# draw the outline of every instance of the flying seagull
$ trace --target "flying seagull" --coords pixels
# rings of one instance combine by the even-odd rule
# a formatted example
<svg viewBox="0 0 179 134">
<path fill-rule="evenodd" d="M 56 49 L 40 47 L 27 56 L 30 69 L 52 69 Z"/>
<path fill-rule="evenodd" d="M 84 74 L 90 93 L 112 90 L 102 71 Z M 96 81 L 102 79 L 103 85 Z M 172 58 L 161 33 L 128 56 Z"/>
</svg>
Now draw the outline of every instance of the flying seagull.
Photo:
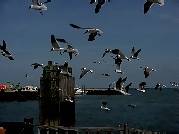
<svg viewBox="0 0 179 134">
<path fill-rule="evenodd" d="M 89 72 L 93 73 L 95 71 L 85 68 L 85 67 L 81 69 L 80 79 Z"/>
<path fill-rule="evenodd" d="M 127 59 L 128 61 L 132 61 L 125 55 L 124 54 L 120 49 L 105 49 L 105 53 L 104 51 L 102 58 L 108 53 L 115 54 L 113 55 L 117 55 L 122 59 Z"/>
<path fill-rule="evenodd" d="M 106 2 L 110 2 L 110 0 L 91 0 L 90 3 L 91 4 L 96 3 L 95 12 L 96 14 L 99 13 L 99 12 L 101 8 Z"/>
<path fill-rule="evenodd" d="M 130 83 L 126 86 L 125 87 L 125 92 L 127 92 L 128 94 L 129 89 L 132 84 L 132 82 Z"/>
<path fill-rule="evenodd" d="M 64 49 L 64 52 L 67 52 L 69 55 L 71 61 L 72 58 L 73 53 L 75 56 L 79 55 L 78 49 L 73 48 L 73 46 L 72 45 L 68 45 L 67 48 Z"/>
<path fill-rule="evenodd" d="M 115 72 L 118 73 L 122 73 L 121 66 L 122 60 L 120 56 L 118 55 L 114 58 L 115 60 L 116 67 Z"/>
<path fill-rule="evenodd" d="M 118 55 L 120 52 L 120 50 L 118 49 L 105 49 L 104 54 L 103 52 L 102 58 L 108 53 L 115 54 L 113 55 Z"/>
<path fill-rule="evenodd" d="M 43 64 L 35 63 L 31 64 L 31 67 L 32 65 L 34 69 L 38 69 L 36 68 L 41 67 L 43 68 Z"/>
<path fill-rule="evenodd" d="M 6 46 L 8 45 L 6 43 L 3 39 L 3 45 L 0 45 L 1 55 L 10 59 L 10 60 L 14 60 L 14 58 L 13 58 L 11 53 L 8 51 Z"/>
<path fill-rule="evenodd" d="M 133 46 L 131 53 L 132 54 L 130 58 L 133 59 L 138 59 L 139 61 L 138 55 L 141 50 L 142 49 L 138 49 L 137 52 Z"/>
<path fill-rule="evenodd" d="M 101 75 L 108 77 L 111 75 L 107 73 L 102 73 Z"/>
<path fill-rule="evenodd" d="M 65 39 L 57 38 L 52 34 L 51 37 L 51 42 L 52 46 L 51 51 L 59 51 L 61 54 L 62 49 L 63 50 L 65 49 L 59 46 L 61 45 L 58 43 L 64 43 L 68 44 L 68 43 Z"/>
<path fill-rule="evenodd" d="M 170 82 L 171 86 L 174 87 L 178 87 L 179 85 L 177 82 Z"/>
<path fill-rule="evenodd" d="M 103 31 L 97 28 L 85 28 L 78 26 L 74 24 L 70 24 L 70 26 L 76 29 L 80 29 L 85 30 L 84 34 L 88 33 L 89 34 L 88 41 L 94 41 L 96 36 L 99 35 L 97 36 L 101 36 L 103 33 Z"/>
<path fill-rule="evenodd" d="M 156 4 L 160 4 L 158 5 L 162 6 L 164 5 L 164 0 L 147 0 L 144 5 L 144 14 L 146 14 L 152 6 L 152 5 Z"/>
<path fill-rule="evenodd" d="M 156 84 L 154 89 L 159 89 L 161 91 L 163 87 L 167 87 L 166 86 L 161 84 L 162 83 L 158 83 Z"/>
<path fill-rule="evenodd" d="M 121 77 L 120 77 L 116 83 L 116 89 L 122 90 L 124 87 L 124 83 L 126 82 L 127 78 L 126 76 L 123 80 Z"/>
<path fill-rule="evenodd" d="M 152 71 L 156 71 L 156 69 L 150 68 L 147 66 L 148 67 L 143 67 L 145 68 L 141 67 L 139 68 L 143 68 L 144 72 L 144 75 L 146 79 L 150 74 Z"/>
<path fill-rule="evenodd" d="M 141 92 L 146 92 L 145 87 L 146 86 L 146 82 L 142 82 L 140 83 L 139 84 L 139 88 L 137 90 Z"/>
<path fill-rule="evenodd" d="M 40 0 L 32 0 L 32 3 L 29 7 L 29 9 L 33 9 L 41 12 L 39 13 L 42 15 L 43 15 L 43 11 L 47 10 L 47 6 L 44 4 L 47 3 L 51 2 L 51 0 L 48 0 L 42 3 Z"/>
</svg>

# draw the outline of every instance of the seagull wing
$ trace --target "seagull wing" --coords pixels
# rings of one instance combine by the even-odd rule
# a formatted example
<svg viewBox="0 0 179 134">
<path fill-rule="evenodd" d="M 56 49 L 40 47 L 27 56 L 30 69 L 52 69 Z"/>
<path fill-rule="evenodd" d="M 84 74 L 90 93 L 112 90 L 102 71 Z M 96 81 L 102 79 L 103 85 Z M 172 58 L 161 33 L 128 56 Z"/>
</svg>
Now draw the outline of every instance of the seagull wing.
<svg viewBox="0 0 179 134">
<path fill-rule="evenodd" d="M 99 13 L 99 12 L 101 8 L 101 4 L 97 4 L 95 9 L 95 13 Z"/>
<path fill-rule="evenodd" d="M 135 48 L 133 47 L 131 51 L 131 53 L 133 56 L 135 52 Z"/>
<path fill-rule="evenodd" d="M 51 43 L 53 48 L 57 49 L 61 48 L 60 47 L 54 35 L 51 35 Z"/>
<path fill-rule="evenodd" d="M 121 50 L 119 50 L 119 54 L 122 59 L 124 58 L 125 60 L 126 57 Z"/>
<path fill-rule="evenodd" d="M 72 52 L 69 52 L 70 61 L 72 58 Z"/>
<path fill-rule="evenodd" d="M 10 55 L 7 57 L 11 60 L 14 60 L 14 58 Z"/>
<path fill-rule="evenodd" d="M 78 26 L 74 24 L 68 24 L 72 27 L 78 29 L 87 29 L 85 30 L 95 29 L 93 28 L 86 28 Z"/>
<path fill-rule="evenodd" d="M 74 24 L 70 24 L 71 27 L 78 29 L 83 29 L 83 28 Z"/>
<path fill-rule="evenodd" d="M 139 53 L 141 50 L 140 48 L 139 50 L 136 50 L 138 51 L 134 53 L 134 57 L 137 57 Z"/>
<path fill-rule="evenodd" d="M 85 70 L 84 69 L 80 75 L 80 79 L 86 74 L 88 74 L 86 73 L 90 71 L 86 69 Z"/>
<path fill-rule="evenodd" d="M 146 14 L 153 4 L 153 2 L 147 0 L 147 1 L 144 5 L 144 14 Z"/>
<path fill-rule="evenodd" d="M 7 50 L 6 46 L 7 46 L 5 41 L 3 39 L 3 44 L 2 49 L 7 55 L 11 55 L 11 53 Z"/>
<path fill-rule="evenodd" d="M 56 38 L 57 41 L 64 43 L 69 43 L 64 39 Z"/>
</svg>

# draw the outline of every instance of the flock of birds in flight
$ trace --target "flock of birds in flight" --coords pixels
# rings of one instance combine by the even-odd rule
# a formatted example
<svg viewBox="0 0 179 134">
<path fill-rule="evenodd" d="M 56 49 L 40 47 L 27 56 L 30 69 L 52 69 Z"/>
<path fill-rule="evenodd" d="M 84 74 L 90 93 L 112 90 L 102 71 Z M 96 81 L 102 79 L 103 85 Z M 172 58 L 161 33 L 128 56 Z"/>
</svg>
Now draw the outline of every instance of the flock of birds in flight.
<svg viewBox="0 0 179 134">
<path fill-rule="evenodd" d="M 121 73 L 122 75 L 123 71 L 121 69 L 121 64 L 123 60 L 132 61 L 130 60 L 135 59 L 139 60 L 140 59 L 138 56 L 141 51 L 141 49 L 136 50 L 133 46 L 131 52 L 131 56 L 128 58 L 121 50 L 117 48 L 113 49 L 105 49 L 104 54 L 103 52 L 102 58 L 103 58 L 108 54 L 110 54 L 113 59 L 116 66 L 115 72 L 117 73 Z M 51 43 L 52 47 L 50 51 L 56 51 L 60 53 L 61 55 L 64 53 L 68 53 L 70 60 L 75 56 L 79 55 L 79 53 L 78 49 L 74 48 L 71 43 L 67 41 L 64 39 L 55 37 L 52 33 L 51 38 Z M 100 37 L 104 32 L 101 30 L 97 28 L 91 27 L 82 27 L 75 24 L 68 24 L 73 28 L 79 30 L 84 31 L 84 34 L 88 34 L 88 41 L 95 41 L 96 37 Z M 109 84 L 109 89 L 115 83 L 116 86 L 113 88 L 117 88 L 122 94 L 127 95 L 131 95 L 128 93 L 129 87 L 133 84 L 131 83 L 124 87 L 124 84 L 127 78 L 127 77 L 123 79 L 120 77 L 117 81 Z M 44 2 L 42 2 L 39 0 L 32 0 L 32 4 L 28 8 L 33 9 L 40 12 L 41 15 L 43 15 L 43 11 L 47 11 L 47 3 L 51 2 L 51 0 L 48 0 Z M 164 0 L 147 0 L 144 4 L 144 14 L 146 14 L 152 6 L 152 5 L 157 4 L 161 6 L 165 5 L 164 4 Z M 12 55 L 7 48 L 6 42 L 3 39 L 3 43 L 0 47 L 1 55 L 11 60 L 15 60 L 14 59 Z M 105 3 L 110 2 L 110 0 L 91 0 L 90 3 L 95 5 L 95 14 L 99 13 L 102 7 Z M 146 66 L 144 67 L 139 67 L 143 69 L 144 77 L 148 78 L 151 73 L 152 72 L 157 70 Z M 93 73 L 94 71 L 85 67 L 81 69 L 80 79 L 84 77 L 89 72 Z M 138 91 L 145 92 L 145 88 L 146 82 L 140 82 L 139 85 Z M 32 65 L 35 70 L 39 67 L 43 67 L 45 65 L 38 63 L 34 63 L 30 65 Z M 166 86 L 159 83 L 157 83 L 155 88 L 158 89 L 165 87 Z M 173 86 L 177 87 L 179 85 L 175 82 L 174 82 L 169 83 Z M 109 74 L 105 73 L 101 75 L 107 76 L 111 76 Z M 100 61 L 96 61 L 92 63 L 101 63 Z M 61 44 L 65 44 L 65 47 L 62 47 Z"/>
</svg>

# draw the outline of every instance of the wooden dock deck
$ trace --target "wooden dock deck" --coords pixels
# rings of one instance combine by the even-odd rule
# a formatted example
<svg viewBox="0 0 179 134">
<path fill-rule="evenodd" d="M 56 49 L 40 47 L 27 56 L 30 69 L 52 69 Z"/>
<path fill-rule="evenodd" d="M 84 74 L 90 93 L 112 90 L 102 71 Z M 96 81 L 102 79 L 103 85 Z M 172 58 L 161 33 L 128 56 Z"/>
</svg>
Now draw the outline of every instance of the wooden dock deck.
<svg viewBox="0 0 179 134">
<path fill-rule="evenodd" d="M 52 127 L 46 126 L 39 126 L 38 129 L 38 134 L 167 134 L 164 132 L 158 132 L 146 130 L 133 128 L 129 128 L 127 124 L 123 124 L 125 125 L 121 125 L 118 127 L 70 127 L 56 126 L 54 127 L 50 126 Z"/>
</svg>

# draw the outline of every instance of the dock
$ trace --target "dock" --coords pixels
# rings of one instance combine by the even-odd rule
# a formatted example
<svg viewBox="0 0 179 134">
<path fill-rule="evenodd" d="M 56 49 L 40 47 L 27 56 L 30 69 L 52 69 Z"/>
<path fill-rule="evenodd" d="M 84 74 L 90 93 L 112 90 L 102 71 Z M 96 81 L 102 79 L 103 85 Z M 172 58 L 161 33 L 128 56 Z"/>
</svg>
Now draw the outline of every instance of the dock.
<svg viewBox="0 0 179 134">
<path fill-rule="evenodd" d="M 127 124 L 122 124 L 124 125 L 120 125 L 117 127 L 70 127 L 58 126 L 54 127 L 50 126 L 52 127 L 46 126 L 39 126 L 38 129 L 38 134 L 167 134 L 164 132 L 150 131 L 148 130 L 132 128 L 129 128 Z"/>
</svg>

